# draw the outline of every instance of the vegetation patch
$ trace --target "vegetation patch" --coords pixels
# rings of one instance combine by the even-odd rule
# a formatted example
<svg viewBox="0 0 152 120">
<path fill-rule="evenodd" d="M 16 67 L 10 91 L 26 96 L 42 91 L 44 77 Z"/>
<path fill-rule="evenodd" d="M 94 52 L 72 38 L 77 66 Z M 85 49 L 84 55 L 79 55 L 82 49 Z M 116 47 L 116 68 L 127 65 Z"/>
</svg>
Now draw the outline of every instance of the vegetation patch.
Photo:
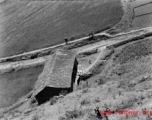
<svg viewBox="0 0 152 120">
<path fill-rule="evenodd" d="M 120 52 L 116 57 L 115 61 L 113 62 L 118 63 L 122 64 L 130 61 L 136 60 L 142 57 L 143 56 L 144 56 L 148 55 L 152 53 L 152 41 L 148 39 L 147 40 L 136 42 L 138 43 L 134 43 L 126 46 L 121 50 L 121 54 Z"/>
</svg>

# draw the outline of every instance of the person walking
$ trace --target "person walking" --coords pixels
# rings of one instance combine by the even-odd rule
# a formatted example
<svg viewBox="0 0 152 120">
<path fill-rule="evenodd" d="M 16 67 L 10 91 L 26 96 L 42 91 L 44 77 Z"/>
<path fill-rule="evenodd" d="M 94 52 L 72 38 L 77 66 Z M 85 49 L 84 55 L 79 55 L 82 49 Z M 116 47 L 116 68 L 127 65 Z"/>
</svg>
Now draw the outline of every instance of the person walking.
<svg viewBox="0 0 152 120">
<path fill-rule="evenodd" d="M 94 39 L 94 32 L 92 30 L 91 34 L 91 38 Z"/>
<path fill-rule="evenodd" d="M 89 38 L 90 40 L 94 40 L 94 32 L 92 30 L 90 34 L 89 32 Z"/>
<path fill-rule="evenodd" d="M 65 39 L 65 44 L 68 44 L 68 40 L 65 36 L 64 41 Z"/>
</svg>

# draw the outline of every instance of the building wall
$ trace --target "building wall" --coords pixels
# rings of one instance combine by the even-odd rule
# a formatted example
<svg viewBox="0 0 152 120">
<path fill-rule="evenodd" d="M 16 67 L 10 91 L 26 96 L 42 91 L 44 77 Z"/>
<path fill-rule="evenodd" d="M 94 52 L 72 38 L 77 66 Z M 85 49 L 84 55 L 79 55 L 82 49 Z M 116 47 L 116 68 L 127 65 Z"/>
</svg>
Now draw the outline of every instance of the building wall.
<svg viewBox="0 0 152 120">
<path fill-rule="evenodd" d="M 46 86 L 43 90 L 38 93 L 35 97 L 37 99 L 38 103 L 38 104 L 42 104 L 46 102 L 52 98 L 54 96 L 58 96 L 63 92 L 69 93 L 73 91 L 73 88 L 75 81 L 77 73 L 77 70 L 78 62 L 75 58 L 74 67 L 73 65 L 73 70 L 71 79 L 72 83 L 71 81 L 71 86 L 68 88 L 58 88 Z"/>
</svg>

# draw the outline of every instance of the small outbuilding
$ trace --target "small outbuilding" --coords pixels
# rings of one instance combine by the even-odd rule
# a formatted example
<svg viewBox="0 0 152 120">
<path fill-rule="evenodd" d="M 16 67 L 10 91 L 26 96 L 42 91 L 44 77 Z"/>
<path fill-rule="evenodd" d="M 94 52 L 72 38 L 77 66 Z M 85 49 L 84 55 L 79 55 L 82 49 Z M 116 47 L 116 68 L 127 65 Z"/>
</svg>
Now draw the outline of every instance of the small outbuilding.
<svg viewBox="0 0 152 120">
<path fill-rule="evenodd" d="M 43 71 L 38 78 L 34 88 L 32 97 L 35 97 L 39 105 L 49 100 L 54 96 L 56 96 L 63 92 L 69 93 L 69 92 L 73 91 L 73 87 L 76 77 L 77 71 L 77 67 L 78 63 L 76 57 L 76 53 L 75 51 L 61 50 L 57 50 L 54 54 L 48 57 L 48 59 L 45 64 Z"/>
</svg>

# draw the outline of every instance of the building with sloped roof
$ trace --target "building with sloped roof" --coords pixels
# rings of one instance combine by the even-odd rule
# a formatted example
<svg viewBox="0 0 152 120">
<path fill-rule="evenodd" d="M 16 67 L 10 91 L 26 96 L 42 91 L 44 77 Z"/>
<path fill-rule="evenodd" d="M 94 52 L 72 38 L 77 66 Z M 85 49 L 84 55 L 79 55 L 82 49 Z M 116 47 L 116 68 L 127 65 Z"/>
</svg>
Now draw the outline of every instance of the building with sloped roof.
<svg viewBox="0 0 152 120">
<path fill-rule="evenodd" d="M 54 54 L 49 57 L 45 64 L 43 71 L 38 78 L 34 88 L 33 94 L 32 96 L 36 98 L 39 104 L 43 103 L 48 100 L 52 97 L 56 95 L 58 95 L 62 92 L 71 92 L 73 89 L 73 87 L 75 80 L 77 72 L 77 67 L 78 63 L 76 59 L 76 53 L 75 51 L 61 50 L 57 50 Z"/>
</svg>

